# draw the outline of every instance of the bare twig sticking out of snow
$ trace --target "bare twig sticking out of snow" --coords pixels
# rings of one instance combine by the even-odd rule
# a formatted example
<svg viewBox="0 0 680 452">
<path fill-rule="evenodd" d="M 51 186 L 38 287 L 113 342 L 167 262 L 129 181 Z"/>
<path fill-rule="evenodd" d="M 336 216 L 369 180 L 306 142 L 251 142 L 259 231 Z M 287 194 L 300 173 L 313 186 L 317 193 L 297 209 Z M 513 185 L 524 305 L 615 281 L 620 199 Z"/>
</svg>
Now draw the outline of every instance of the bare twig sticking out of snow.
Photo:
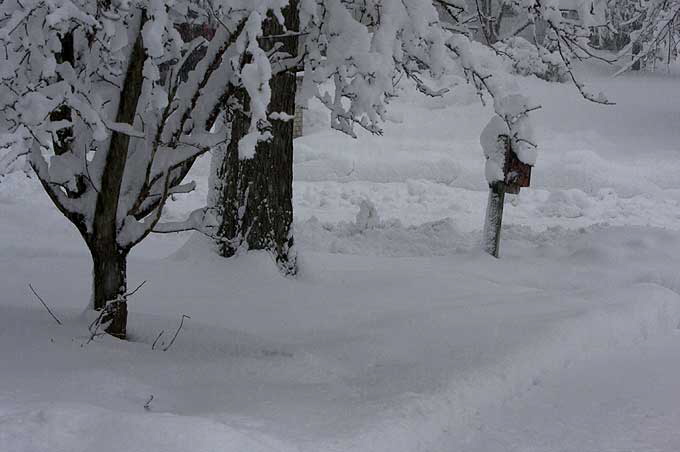
<svg viewBox="0 0 680 452">
<path fill-rule="evenodd" d="M 355 172 L 356 168 L 356 161 L 353 161 L 352 163 L 352 167 L 350 171 L 346 174 L 345 175 L 344 177 L 348 178 Z"/>
<path fill-rule="evenodd" d="M 182 315 L 179 326 L 178 327 L 169 344 L 163 350 L 163 351 L 167 351 L 173 345 L 175 340 L 177 337 L 183 326 L 184 318 L 191 319 L 191 317 L 187 315 L 183 314 Z"/>
<path fill-rule="evenodd" d="M 145 280 L 137 286 L 133 291 L 129 292 L 125 295 L 125 299 L 126 298 L 133 295 L 147 283 L 147 280 Z"/>
<path fill-rule="evenodd" d="M 93 341 L 95 337 L 105 334 L 106 333 L 100 333 L 99 331 L 102 325 L 103 317 L 108 312 L 106 308 L 100 311 L 98 315 L 92 323 L 88 327 L 89 332 L 90 330 L 90 335 L 87 341 L 84 345 L 86 345 Z M 114 301 L 119 301 L 117 300 L 111 300 Z"/>
<path fill-rule="evenodd" d="M 156 338 L 152 344 L 152 350 L 154 350 L 156 345 L 158 341 L 164 333 L 164 330 L 161 330 L 161 331 Z"/>
<path fill-rule="evenodd" d="M 105 334 L 99 331 L 103 328 L 105 330 L 107 326 L 102 324 L 109 323 L 109 320 L 105 319 L 108 313 L 109 315 L 115 304 L 126 300 L 140 290 L 147 282 L 147 280 L 142 281 L 135 289 L 120 296 L 118 298 L 107 301 L 106 306 L 100 311 L 98 315 L 88 327 L 90 335 L 87 341 L 84 345 L 88 344 L 93 341 L 95 337 Z"/>
<path fill-rule="evenodd" d="M 149 398 L 143 406 L 145 410 L 150 411 L 151 408 L 150 405 L 154 398 L 154 396 L 152 393 Z"/>
<path fill-rule="evenodd" d="M 36 291 L 30 283 L 28 286 L 33 293 L 47 311 L 51 316 L 57 323 L 57 324 L 62 325 L 62 323 L 51 310 L 43 299 Z"/>
</svg>

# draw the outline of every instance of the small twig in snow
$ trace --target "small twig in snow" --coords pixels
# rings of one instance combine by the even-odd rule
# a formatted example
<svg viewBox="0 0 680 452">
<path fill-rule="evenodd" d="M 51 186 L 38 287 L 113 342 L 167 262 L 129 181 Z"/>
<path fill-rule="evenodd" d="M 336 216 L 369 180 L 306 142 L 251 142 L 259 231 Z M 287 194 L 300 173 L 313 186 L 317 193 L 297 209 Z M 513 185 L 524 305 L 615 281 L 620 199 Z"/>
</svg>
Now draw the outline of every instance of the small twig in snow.
<svg viewBox="0 0 680 452">
<path fill-rule="evenodd" d="M 128 297 L 133 295 L 147 283 L 147 280 L 145 280 L 140 284 L 132 291 L 126 294 L 125 297 Z"/>
<path fill-rule="evenodd" d="M 106 333 L 99 333 L 99 329 L 101 326 L 103 318 L 106 312 L 106 309 L 102 309 L 98 315 L 88 327 L 89 332 L 90 330 L 90 335 L 87 341 L 84 345 L 86 345 L 93 341 L 95 337 L 101 336 Z"/>
<path fill-rule="evenodd" d="M 30 283 L 28 286 L 33 293 L 41 303 L 51 316 L 57 323 L 57 324 L 62 325 L 62 322 L 58 319 L 45 302 L 36 291 Z"/>
<path fill-rule="evenodd" d="M 163 351 L 167 351 L 173 344 L 179 333 L 182 328 L 183 324 L 185 318 L 190 319 L 192 317 L 182 314 L 180 324 L 174 335 L 171 340 L 167 347 L 164 348 Z"/>
<path fill-rule="evenodd" d="M 152 350 L 154 350 L 157 343 L 160 338 L 164 333 L 164 330 L 161 330 L 161 331 L 153 342 L 152 345 Z"/>
<path fill-rule="evenodd" d="M 353 161 L 352 167 L 350 171 L 345 175 L 345 177 L 349 177 L 355 172 L 356 168 L 356 161 Z"/>
<path fill-rule="evenodd" d="M 153 399 L 154 399 L 154 395 L 152 393 L 149 398 L 144 405 L 144 409 L 148 411 L 150 410 L 150 405 Z"/>
<path fill-rule="evenodd" d="M 95 338 L 107 334 L 104 332 L 99 332 L 103 325 L 105 315 L 110 313 L 110 303 L 126 302 L 128 297 L 132 296 L 146 284 L 148 280 L 145 280 L 133 290 L 112 300 L 107 301 L 104 308 L 100 311 L 98 315 L 89 326 L 90 335 L 87 341 L 84 345 L 86 345 L 93 341 Z"/>
</svg>

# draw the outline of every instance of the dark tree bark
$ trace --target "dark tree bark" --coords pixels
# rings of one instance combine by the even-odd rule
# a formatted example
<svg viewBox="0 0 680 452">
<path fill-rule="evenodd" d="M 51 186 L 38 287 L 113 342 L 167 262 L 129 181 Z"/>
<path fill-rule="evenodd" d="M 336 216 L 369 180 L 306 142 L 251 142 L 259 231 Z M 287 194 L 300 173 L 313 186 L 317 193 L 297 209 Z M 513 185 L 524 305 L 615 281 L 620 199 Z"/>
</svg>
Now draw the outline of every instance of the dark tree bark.
<svg viewBox="0 0 680 452">
<path fill-rule="evenodd" d="M 55 156 L 64 154 L 70 150 L 73 137 L 73 129 L 70 127 L 57 130 L 55 134 L 54 147 Z M 73 66 L 75 61 L 74 50 L 74 40 L 73 33 L 66 33 L 61 40 L 61 52 L 58 56 L 57 61 L 59 64 L 68 63 Z M 50 120 L 54 122 L 65 121 L 72 121 L 71 109 L 65 106 L 62 106 L 50 114 Z"/>
<path fill-rule="evenodd" d="M 93 264 L 93 300 L 95 310 L 102 310 L 106 309 L 106 313 L 102 316 L 102 324 L 108 324 L 106 332 L 116 337 L 125 338 L 126 334 L 127 312 L 126 296 L 127 292 L 127 281 L 126 272 L 128 252 L 119 248 L 104 244 L 95 245 L 91 249 Z"/>
<path fill-rule="evenodd" d="M 53 147 L 55 155 L 59 156 L 70 152 L 74 136 L 72 127 L 67 127 L 56 130 L 54 134 Z M 59 64 L 68 63 L 74 66 L 75 62 L 75 49 L 73 33 L 66 33 L 61 39 L 61 53 L 57 55 L 57 61 Z M 50 120 L 54 122 L 65 121 L 70 122 L 72 119 L 72 113 L 70 108 L 66 106 L 61 106 L 50 114 Z M 77 176 L 74 185 L 66 188 L 68 197 L 79 197 L 86 189 L 86 182 L 82 176 Z"/>
<path fill-rule="evenodd" d="M 292 229 L 293 218 L 292 195 L 293 167 L 293 121 L 272 120 L 272 140 L 258 144 L 253 159 L 239 160 L 238 144 L 242 137 L 249 132 L 250 118 L 247 112 L 235 112 L 231 125 L 231 140 L 223 160 L 219 164 L 216 175 L 222 182 L 216 197 L 221 220 L 217 231 L 219 254 L 225 257 L 231 257 L 240 249 L 268 250 L 274 255 L 281 271 L 287 275 L 295 275 L 297 268 Z M 272 94 L 269 112 L 283 112 L 292 117 L 295 113 L 296 81 L 296 70 L 289 70 L 274 75 L 270 83 Z M 281 37 L 286 31 L 271 15 L 264 25 L 262 46 L 266 51 L 277 45 L 281 46 L 280 51 L 292 56 L 298 55 L 298 39 L 294 36 Z M 284 10 L 287 31 L 293 32 L 299 28 L 297 0 Z M 249 105 L 249 97 L 243 89 L 236 96 L 246 110 Z"/>
<path fill-rule="evenodd" d="M 637 41 L 633 43 L 632 50 L 633 57 L 634 59 L 639 55 L 643 48 L 642 44 L 641 43 Z M 641 69 L 641 62 L 638 58 L 633 64 L 631 69 L 634 71 L 640 71 Z"/>
<path fill-rule="evenodd" d="M 494 19 L 493 14 L 493 0 L 482 0 L 480 5 L 478 2 L 480 26 L 482 30 L 483 36 L 488 45 L 494 45 L 499 39 L 501 22 L 503 14 L 502 9 L 502 5 L 500 5 L 498 18 Z"/>
<path fill-rule="evenodd" d="M 127 292 L 126 261 L 129 249 L 121 247 L 118 243 L 117 221 L 120 192 L 126 165 L 130 136 L 115 131 L 112 135 L 102 177 L 101 188 L 98 193 L 93 224 L 92 232 L 85 237 L 93 259 L 93 305 L 95 310 L 106 310 L 101 322 L 107 325 L 106 332 L 116 337 L 126 338 L 127 304 Z M 132 53 L 119 103 L 116 121 L 120 123 L 133 124 L 138 100 L 141 93 L 143 78 L 143 69 L 145 57 L 141 34 L 135 43 Z"/>
</svg>

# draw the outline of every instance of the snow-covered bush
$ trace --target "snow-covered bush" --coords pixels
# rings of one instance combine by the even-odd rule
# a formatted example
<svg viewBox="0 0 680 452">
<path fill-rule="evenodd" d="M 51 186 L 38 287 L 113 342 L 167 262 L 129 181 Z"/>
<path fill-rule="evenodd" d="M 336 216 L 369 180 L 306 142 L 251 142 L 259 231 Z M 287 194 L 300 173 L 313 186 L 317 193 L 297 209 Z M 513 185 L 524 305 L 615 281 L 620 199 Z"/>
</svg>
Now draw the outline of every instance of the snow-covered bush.
<svg viewBox="0 0 680 452">
<path fill-rule="evenodd" d="M 631 33 L 640 28 L 644 17 L 644 3 L 637 0 L 609 0 L 607 1 L 602 1 L 607 25 L 606 27 L 598 27 L 595 31 L 593 39 L 598 48 L 618 52 L 631 42 Z"/>
<path fill-rule="evenodd" d="M 29 174 L 31 169 L 27 159 L 28 149 L 27 145 L 30 139 L 29 134 L 25 131 L 18 131 L 11 134 L 0 134 L 0 183 L 3 177 L 11 173 L 22 171 Z"/>
<path fill-rule="evenodd" d="M 655 68 L 658 61 L 664 61 L 667 65 L 676 60 L 680 54 L 678 50 L 678 42 L 680 42 L 680 0 L 650 0 L 635 7 L 634 11 L 635 17 L 634 21 L 639 22 L 639 27 L 630 33 L 630 42 L 620 53 L 620 58 L 630 58 L 629 62 L 618 72 L 623 72 L 630 69 Z"/>
<path fill-rule="evenodd" d="M 586 2 L 575 1 L 572 6 L 577 6 L 577 18 L 571 18 L 562 7 L 563 3 L 559 0 L 486 0 L 470 4 L 464 1 L 438 0 L 442 20 L 448 23 L 447 28 L 477 40 L 494 49 L 501 55 L 508 46 L 509 50 L 504 56 L 512 60 L 515 70 L 522 74 L 534 74 L 547 80 L 557 80 L 570 79 L 584 98 L 595 103 L 611 104 L 602 93 L 592 93 L 577 78 L 571 68 L 573 60 L 596 59 L 605 60 L 595 53 L 591 41 L 592 31 L 606 25 L 601 8 L 589 7 Z M 526 38 L 522 41 L 515 38 Z"/>
<path fill-rule="evenodd" d="M 374 203 L 367 199 L 362 199 L 359 204 L 359 211 L 356 216 L 355 225 L 358 232 L 362 232 L 366 230 L 376 228 L 380 223 L 380 217 Z"/>
<path fill-rule="evenodd" d="M 613 51 L 619 52 L 619 59 L 625 63 L 623 70 L 633 69 L 638 70 L 643 68 L 654 69 L 660 63 L 670 64 L 676 60 L 679 54 L 677 44 L 680 40 L 680 2 L 676 0 L 649 0 L 645 1 L 631 0 L 607 0 L 604 5 L 604 13 L 607 19 L 607 27 L 597 27 L 595 38 L 596 43 L 602 48 Z"/>
<path fill-rule="evenodd" d="M 521 37 L 517 36 L 497 43 L 494 46 L 499 52 L 504 57 L 508 60 L 514 73 L 524 76 L 533 75 L 541 79 L 551 82 L 565 82 L 568 78 L 568 72 L 564 62 L 557 52 L 542 47 L 538 47 Z"/>
<path fill-rule="evenodd" d="M 427 95 L 438 95 L 423 81 L 421 74 L 426 73 L 435 77 L 442 74 L 448 61 L 445 44 L 447 35 L 441 27 L 433 0 L 412 0 L 406 1 L 378 0 L 345 1 L 331 0 L 302 0 L 300 7 L 301 30 L 305 33 L 301 46 L 305 49 L 304 76 L 301 99 L 316 97 L 332 112 L 331 127 L 355 137 L 355 125 L 377 134 L 382 133 L 380 125 L 384 118 L 389 100 L 396 95 L 396 80 L 405 77 L 413 80 L 420 91 Z M 332 81 L 332 89 L 328 91 L 328 81 Z"/>
</svg>

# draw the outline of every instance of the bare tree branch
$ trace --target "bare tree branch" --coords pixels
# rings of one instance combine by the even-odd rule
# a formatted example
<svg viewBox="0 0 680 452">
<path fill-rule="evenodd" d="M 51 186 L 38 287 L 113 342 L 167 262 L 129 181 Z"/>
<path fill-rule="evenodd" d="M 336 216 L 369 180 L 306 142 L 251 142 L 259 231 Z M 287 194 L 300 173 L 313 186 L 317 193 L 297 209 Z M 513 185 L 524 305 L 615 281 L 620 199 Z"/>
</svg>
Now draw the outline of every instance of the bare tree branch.
<svg viewBox="0 0 680 452">
<path fill-rule="evenodd" d="M 192 318 L 187 315 L 183 314 L 182 315 L 179 326 L 176 331 L 167 347 L 164 348 L 163 351 L 168 351 L 170 347 L 174 344 L 175 340 L 177 337 L 183 326 L 183 323 L 185 318 L 190 319 Z"/>
<path fill-rule="evenodd" d="M 57 323 L 57 324 L 62 325 L 62 323 L 56 316 L 48 306 L 44 300 L 40 296 L 36 291 L 31 284 L 28 284 L 29 288 L 51 316 Z"/>
</svg>

